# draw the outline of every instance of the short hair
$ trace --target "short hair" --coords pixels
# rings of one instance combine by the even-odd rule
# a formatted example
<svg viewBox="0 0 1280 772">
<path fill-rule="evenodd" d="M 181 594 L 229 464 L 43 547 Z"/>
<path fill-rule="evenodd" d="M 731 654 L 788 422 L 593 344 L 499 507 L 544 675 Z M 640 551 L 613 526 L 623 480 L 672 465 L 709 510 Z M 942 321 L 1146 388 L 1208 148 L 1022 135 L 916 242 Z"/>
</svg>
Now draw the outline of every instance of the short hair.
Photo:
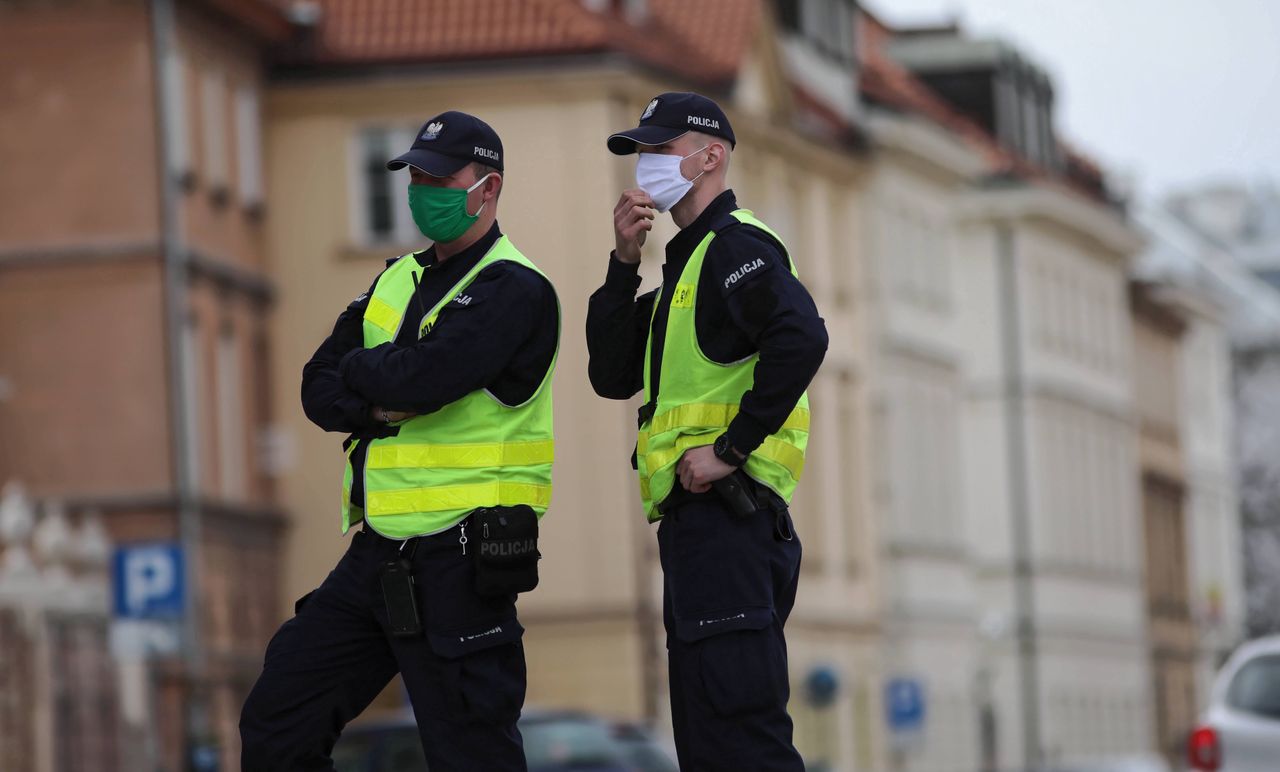
<svg viewBox="0 0 1280 772">
<path fill-rule="evenodd" d="M 497 174 L 502 177 L 502 172 L 495 167 L 476 161 L 474 161 L 469 164 L 478 179 L 490 174 Z"/>
</svg>

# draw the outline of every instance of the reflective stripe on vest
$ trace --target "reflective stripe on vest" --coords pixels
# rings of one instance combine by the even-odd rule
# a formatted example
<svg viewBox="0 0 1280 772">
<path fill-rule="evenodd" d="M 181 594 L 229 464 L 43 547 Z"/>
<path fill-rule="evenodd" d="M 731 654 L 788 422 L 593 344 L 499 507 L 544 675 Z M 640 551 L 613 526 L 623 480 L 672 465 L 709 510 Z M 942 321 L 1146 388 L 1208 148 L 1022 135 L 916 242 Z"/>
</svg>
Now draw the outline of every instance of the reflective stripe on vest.
<svg viewBox="0 0 1280 772">
<path fill-rule="evenodd" d="M 476 390 L 432 413 L 401 422 L 397 436 L 369 440 L 364 466 L 365 507 L 354 507 L 350 501 L 353 473 L 351 464 L 355 443 L 348 450 L 343 485 L 343 529 L 364 518 L 378 533 L 395 538 L 434 533 L 450 528 L 478 507 L 528 505 L 541 517 L 552 499 L 551 472 L 554 455 L 551 380 L 556 360 L 554 356 L 537 391 L 521 405 L 504 405 L 486 390 Z M 445 306 L 465 290 L 482 270 L 500 260 L 515 262 L 543 275 L 503 236 L 484 257 L 419 320 L 409 313 L 416 308 L 414 273 L 422 268 L 411 254 L 395 262 L 378 278 L 363 317 L 364 344 L 367 349 L 394 340 L 405 323 L 417 325 L 419 339 L 432 329 Z"/>
<path fill-rule="evenodd" d="M 660 288 L 659 295 L 670 290 L 672 297 L 664 342 L 661 381 L 653 417 L 639 432 L 637 443 L 637 464 L 646 516 L 652 521 L 662 517 L 656 507 L 675 486 L 674 466 L 688 449 L 712 444 L 738 413 L 741 396 L 752 387 L 754 368 L 758 355 L 727 365 L 711 361 L 699 347 L 695 323 L 698 284 L 707 250 L 716 234 L 711 231 L 693 251 L 674 288 Z M 744 467 L 745 472 L 789 501 L 803 470 L 810 418 L 807 394 L 803 395 L 780 429 L 750 455 Z M 765 231 L 781 245 L 781 238 L 747 210 L 741 209 L 731 213 L 739 222 Z M 652 320 L 643 369 L 645 404 L 653 400 L 650 379 L 652 348 Z M 794 261 L 790 261 L 792 274 L 796 274 Z M 655 316 L 659 304 L 655 298 Z"/>
</svg>

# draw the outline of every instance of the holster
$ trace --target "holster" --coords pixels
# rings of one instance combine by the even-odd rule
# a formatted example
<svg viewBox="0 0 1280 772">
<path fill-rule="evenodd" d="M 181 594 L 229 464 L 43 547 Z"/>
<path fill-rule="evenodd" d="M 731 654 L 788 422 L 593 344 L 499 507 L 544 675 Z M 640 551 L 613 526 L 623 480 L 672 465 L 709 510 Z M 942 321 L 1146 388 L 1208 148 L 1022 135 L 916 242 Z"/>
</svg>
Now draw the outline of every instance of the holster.
<svg viewBox="0 0 1280 772">
<path fill-rule="evenodd" d="M 728 507 L 733 514 L 739 517 L 750 517 L 759 513 L 762 508 L 757 500 L 752 485 L 743 471 L 739 468 L 727 476 L 712 482 L 712 487 L 717 494 Z"/>
<path fill-rule="evenodd" d="M 736 517 L 744 518 L 772 514 L 774 518 L 774 537 L 780 541 L 791 541 L 794 537 L 788 510 L 784 501 L 769 491 L 760 489 L 746 474 L 742 469 L 737 469 L 729 475 L 712 483 L 713 489 Z"/>
</svg>

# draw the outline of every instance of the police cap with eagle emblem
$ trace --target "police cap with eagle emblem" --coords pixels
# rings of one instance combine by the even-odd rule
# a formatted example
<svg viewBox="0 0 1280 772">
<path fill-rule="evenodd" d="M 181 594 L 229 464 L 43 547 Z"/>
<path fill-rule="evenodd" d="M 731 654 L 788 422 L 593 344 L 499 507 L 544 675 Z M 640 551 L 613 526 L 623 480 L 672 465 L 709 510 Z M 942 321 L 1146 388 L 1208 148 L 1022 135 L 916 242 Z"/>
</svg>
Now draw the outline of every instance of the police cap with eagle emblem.
<svg viewBox="0 0 1280 772">
<path fill-rule="evenodd" d="M 419 130 L 410 149 L 387 163 L 387 169 L 395 171 L 410 165 L 434 177 L 446 177 L 456 172 L 468 163 L 478 162 L 503 171 L 502 143 L 496 132 L 485 122 L 474 116 L 459 111 L 447 111 L 427 121 Z"/>
<path fill-rule="evenodd" d="M 650 101 L 643 112 L 638 127 L 611 135 L 607 142 L 610 151 L 618 155 L 635 154 L 637 144 L 648 145 L 660 145 L 671 141 L 691 131 L 717 136 L 727 140 L 731 148 L 737 143 L 728 120 L 721 108 L 712 100 L 699 94 L 686 92 L 667 92 L 659 95 Z"/>
</svg>

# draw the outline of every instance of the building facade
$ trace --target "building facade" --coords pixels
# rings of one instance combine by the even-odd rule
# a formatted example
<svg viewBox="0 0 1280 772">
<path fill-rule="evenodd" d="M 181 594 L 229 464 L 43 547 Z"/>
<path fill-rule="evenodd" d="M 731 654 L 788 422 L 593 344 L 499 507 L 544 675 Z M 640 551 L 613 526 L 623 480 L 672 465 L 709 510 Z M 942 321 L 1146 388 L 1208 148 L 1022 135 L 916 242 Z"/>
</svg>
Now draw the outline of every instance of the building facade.
<svg viewBox="0 0 1280 772">
<path fill-rule="evenodd" d="M 1190 603 L 1197 636 L 1196 688 L 1197 708 L 1204 708 L 1214 674 L 1232 650 L 1246 635 L 1246 555 L 1241 532 L 1248 518 L 1240 503 L 1244 469 L 1238 470 L 1238 456 L 1245 434 L 1257 428 L 1264 439 L 1273 418 L 1266 417 L 1265 396 L 1256 421 L 1239 416 L 1241 395 L 1269 393 L 1264 381 L 1258 390 L 1249 389 L 1250 372 L 1238 368 L 1240 350 L 1265 351 L 1273 347 L 1280 320 L 1280 296 L 1256 278 L 1219 242 L 1211 241 L 1167 206 L 1148 206 L 1137 213 L 1148 243 L 1134 266 L 1135 275 L 1178 304 L 1185 322 L 1180 367 L 1182 417 L 1179 424 L 1184 452 L 1186 533 Z M 1271 457 L 1262 443 L 1254 457 L 1265 469 Z"/>
<path fill-rule="evenodd" d="M 404 182 L 380 166 L 429 114 L 448 108 L 472 111 L 492 123 L 508 145 L 502 228 L 554 279 L 564 305 L 566 338 L 556 384 L 559 405 L 556 503 L 546 523 L 543 585 L 520 603 L 529 632 L 530 702 L 666 720 L 659 581 L 652 538 L 639 515 L 627 464 L 635 408 L 598 401 L 588 391 L 583 350 L 572 343 L 610 248 L 608 207 L 633 180 L 630 164 L 594 149 L 615 127 L 629 125 L 654 93 L 694 87 L 724 102 L 740 139 L 730 179 L 737 194 L 787 240 L 832 332 L 831 352 L 811 391 L 816 419 L 810 461 L 794 507 L 806 548 L 802 594 L 789 625 L 797 741 L 812 765 L 841 769 L 1013 769 L 1028 763 L 1140 753 L 1154 747 L 1151 674 L 1144 616 L 1143 543 L 1126 269 L 1139 241 L 1088 164 L 1052 141 L 1052 91 L 1037 72 L 1014 76 L 1010 118 L 987 127 L 918 72 L 895 31 L 839 0 L 828 3 L 711 2 L 702 7 L 713 38 L 692 40 L 681 62 L 635 49 L 612 26 L 650 25 L 647 40 L 659 50 L 675 25 L 665 4 L 564 3 L 558 8 L 578 23 L 544 39 L 511 41 L 501 13 L 487 38 L 461 33 L 377 45 L 387 28 L 376 18 L 320 19 L 313 54 L 276 69 L 268 109 L 268 177 L 273 184 L 269 244 L 279 272 L 303 284 L 283 296 L 274 336 L 281 357 L 275 407 L 298 454 L 283 481 L 283 498 L 310 520 L 293 535 L 285 598 L 306 593 L 341 550 L 330 489 L 342 459 L 299 414 L 294 377 L 347 300 L 363 291 L 386 257 L 422 247 L 400 199 Z M 892 679 L 922 686 L 929 716 L 921 732 L 891 732 L 884 689 Z M 809 704 L 805 684 L 818 670 L 835 674 L 841 688 L 831 706 Z M 641 271 L 650 288 L 659 274 L 655 251 Z M 672 224 L 660 218 L 652 246 L 674 235 Z M 566 208 L 524 205 L 531 200 L 589 202 Z"/>
<path fill-rule="evenodd" d="M 1280 467 L 1276 462 L 1278 427 L 1274 417 L 1277 364 L 1280 350 L 1280 310 L 1280 197 L 1273 184 L 1218 184 L 1178 192 L 1149 214 L 1165 245 L 1153 258 L 1163 268 L 1175 268 L 1188 262 L 1200 271 L 1175 270 L 1173 282 L 1205 284 L 1223 305 L 1231 352 L 1231 379 L 1234 392 L 1234 477 L 1231 488 L 1238 491 L 1243 533 L 1245 628 L 1250 637 L 1280 631 L 1280 574 L 1274 569 L 1280 562 L 1280 522 L 1275 515 L 1280 497 Z M 1230 584 L 1223 605 L 1228 621 L 1234 623 Z M 1181 263 L 1167 259 L 1172 254 L 1184 254 Z"/>
<path fill-rule="evenodd" d="M 237 722 L 240 704 L 260 665 L 261 650 L 278 617 L 276 556 L 284 533 L 262 429 L 272 425 L 268 392 L 271 357 L 265 333 L 273 288 L 266 278 L 261 150 L 262 47 L 288 37 L 290 25 L 270 3 L 107 2 L 7 4 L 0 12 L 0 123 L 7 170 L 0 182 L 0 432 L 9 440 L 0 454 L 0 480 L 20 480 L 36 499 L 63 501 L 72 519 L 96 511 L 114 542 L 178 541 L 190 567 L 186 643 L 161 654 L 125 679 L 145 693 L 117 747 L 124 768 L 184 769 L 187 749 L 198 744 L 220 754 L 223 769 L 238 764 Z M 37 750 L 10 768 L 41 770 L 83 768 Z M 75 724 L 45 726 L 46 738 L 76 735 Z"/>
<path fill-rule="evenodd" d="M 654 94 L 680 87 L 635 67 L 572 59 L 517 67 L 463 69 L 426 63 L 390 78 L 353 72 L 340 79 L 296 75 L 277 78 L 268 99 L 269 248 L 278 276 L 291 276 L 273 328 L 280 373 L 273 405 L 297 454 L 281 481 L 281 497 L 303 517 L 291 535 L 284 598 L 297 597 L 315 586 L 343 548 L 335 502 L 342 461 L 338 440 L 309 425 L 297 407 L 297 382 L 302 366 L 348 301 L 365 290 L 388 257 L 425 247 L 402 202 L 407 176 L 386 172 L 381 164 L 409 143 L 420 121 L 445 108 L 481 115 L 504 139 L 506 164 L 500 226 L 551 278 L 561 298 L 564 332 L 557 374 L 555 501 L 542 527 L 542 583 L 520 603 L 529 668 L 529 705 L 579 707 L 618 716 L 668 722 L 661 585 L 653 528 L 645 524 L 629 459 L 636 404 L 599 400 L 590 389 L 582 340 L 587 298 L 602 281 L 612 243 L 610 212 L 619 192 L 634 184 L 633 160 L 608 156 L 603 140 L 620 126 L 632 125 Z M 869 536 L 872 507 L 860 470 L 866 424 L 860 344 L 845 333 L 812 388 L 812 403 L 822 416 L 810 440 L 813 456 L 794 509 L 805 551 L 801 596 L 788 625 L 799 743 L 811 759 L 826 759 L 833 769 L 877 768 L 879 707 L 876 569 Z M 862 162 L 775 121 L 779 97 L 766 67 L 776 52 L 763 44 L 743 51 L 761 75 L 743 81 L 726 104 L 739 141 L 729 179 L 741 202 L 780 232 L 833 330 L 850 331 L 859 324 L 858 221 L 854 215 Z M 839 673 L 840 692 L 831 706 L 810 707 L 803 698 L 806 676 L 819 667 Z M 660 245 L 675 234 L 674 224 L 662 217 L 649 240 L 642 272 L 646 292 L 660 275 Z"/>
<path fill-rule="evenodd" d="M 788 626 L 796 741 L 813 770 L 992 771 L 1129 756 L 1166 747 L 1186 716 L 1188 682 L 1204 684 L 1243 619 L 1227 429 L 1224 325 L 1213 306 L 1178 300 L 1185 329 L 1175 347 L 1149 314 L 1133 321 L 1127 274 L 1141 240 L 1096 169 L 1055 135 L 1052 81 L 1016 50 L 954 29 L 894 29 L 849 0 L 556 0 L 378 6 L 323 0 L 281 15 L 279 4 L 246 0 L 109 0 L 66 13 L 36 1 L 0 11 L 0 58 L 15 75 L 0 84 L 0 136 L 17 148 L 0 196 L 0 432 L 23 439 L 0 448 L 0 479 L 22 479 L 38 499 L 64 498 L 74 518 L 99 510 L 113 541 L 182 540 L 195 556 L 196 646 L 133 670 L 154 690 L 117 695 L 126 721 L 156 727 L 154 744 L 122 743 L 173 770 L 192 745 L 215 747 L 225 770 L 238 765 L 236 718 L 270 633 L 340 557 L 340 440 L 307 423 L 297 399 L 302 367 L 347 303 L 368 288 L 387 258 L 425 247 L 403 201 L 407 175 L 384 169 L 427 117 L 450 108 L 476 113 L 494 126 L 507 148 L 500 226 L 555 282 L 564 310 L 558 375 L 556 497 L 543 526 L 541 586 L 522 600 L 531 705 L 578 708 L 665 725 L 669 721 L 657 543 L 642 515 L 630 456 L 637 404 L 596 399 L 588 384 L 582 332 L 588 295 L 604 280 L 614 200 L 635 182 L 632 160 L 608 155 L 603 141 L 663 90 L 701 90 L 723 103 L 739 139 L 729 179 L 740 200 L 783 236 L 829 327 L 832 347 L 810 391 L 814 420 L 807 469 L 793 508 L 805 550 L 800 596 Z M 673 223 L 660 217 L 646 247 L 642 291 L 654 286 Z M 404 695 L 393 685 L 373 711 L 398 709 Z M 1182 560 L 1165 548 L 1179 528 L 1188 535 Z M 111 152 L 80 142 L 84 123 Z M 69 52 L 49 54 L 50 36 L 71 43 Z M 0 614 L 0 640 L 16 629 Z"/>
<path fill-rule="evenodd" d="M 1196 719 L 1196 629 L 1191 611 L 1185 459 L 1180 428 L 1182 416 L 1182 339 L 1187 325 L 1175 304 L 1160 300 L 1149 285 L 1136 283 L 1131 288 L 1136 405 L 1138 410 L 1145 559 L 1146 612 L 1150 640 L 1156 744 L 1173 764 L 1182 759 L 1186 739 Z"/>
</svg>

